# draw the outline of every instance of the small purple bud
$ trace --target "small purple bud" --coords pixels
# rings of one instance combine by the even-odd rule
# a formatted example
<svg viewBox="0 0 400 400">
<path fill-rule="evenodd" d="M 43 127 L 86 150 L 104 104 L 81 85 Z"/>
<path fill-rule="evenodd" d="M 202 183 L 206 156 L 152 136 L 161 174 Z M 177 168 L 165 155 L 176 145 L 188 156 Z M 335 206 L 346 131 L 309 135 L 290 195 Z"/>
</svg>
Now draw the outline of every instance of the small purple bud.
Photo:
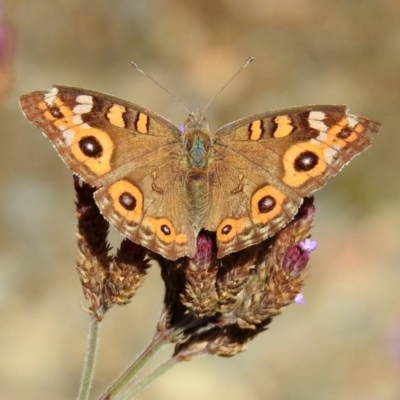
<svg viewBox="0 0 400 400">
<path fill-rule="evenodd" d="M 212 240 L 203 235 L 199 235 L 197 238 L 196 243 L 196 253 L 194 259 L 196 264 L 200 264 L 210 262 L 213 252 L 213 244 Z"/>
<path fill-rule="evenodd" d="M 304 296 L 301 292 L 297 294 L 294 300 L 295 303 L 299 305 L 303 305 L 305 304 L 305 300 Z"/>
<path fill-rule="evenodd" d="M 301 241 L 299 244 L 299 245 L 303 251 L 305 251 L 309 253 L 313 251 L 317 248 L 317 242 L 308 238 L 304 240 L 306 241 Z"/>
<path fill-rule="evenodd" d="M 297 275 L 301 273 L 307 265 L 309 258 L 309 252 L 303 250 L 300 244 L 289 247 L 283 257 L 282 263 L 282 267 L 288 271 L 293 275 Z"/>
</svg>

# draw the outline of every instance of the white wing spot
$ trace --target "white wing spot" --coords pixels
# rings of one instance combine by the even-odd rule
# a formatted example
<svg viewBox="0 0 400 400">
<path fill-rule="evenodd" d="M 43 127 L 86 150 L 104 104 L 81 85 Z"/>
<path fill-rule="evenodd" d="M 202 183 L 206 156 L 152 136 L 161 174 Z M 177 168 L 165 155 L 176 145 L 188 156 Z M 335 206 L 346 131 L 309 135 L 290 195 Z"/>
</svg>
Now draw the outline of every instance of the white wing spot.
<svg viewBox="0 0 400 400">
<path fill-rule="evenodd" d="M 350 128 L 354 128 L 358 123 L 358 118 L 356 116 L 349 114 L 347 116 L 348 125 Z"/>
<path fill-rule="evenodd" d="M 72 119 L 72 123 L 74 126 L 78 125 L 82 125 L 83 123 L 83 119 L 82 121 L 81 115 L 77 114 L 79 115 L 74 115 Z"/>
<path fill-rule="evenodd" d="M 93 106 L 93 100 L 92 96 L 86 95 L 81 95 L 77 96 L 76 101 L 78 103 L 73 109 L 73 113 L 76 114 L 83 114 L 87 113 L 91 111 Z"/>
<path fill-rule="evenodd" d="M 58 93 L 58 89 L 54 87 L 53 86 L 44 96 L 44 100 L 49 107 L 52 107 L 55 99 L 56 98 Z"/>
<path fill-rule="evenodd" d="M 79 114 L 79 115 L 87 113 L 91 111 L 92 107 L 92 105 L 88 104 L 77 104 L 73 109 L 73 113 L 75 114 Z"/>
<path fill-rule="evenodd" d="M 93 97 L 89 95 L 79 95 L 78 97 L 77 95 L 76 102 L 77 102 L 81 104 L 93 105 Z"/>
<path fill-rule="evenodd" d="M 325 160 L 327 164 L 331 164 L 332 163 L 335 156 L 337 156 L 338 152 L 338 150 L 334 148 L 330 147 L 329 147 L 324 150 Z"/>
<path fill-rule="evenodd" d="M 65 142 L 66 145 L 69 146 L 74 142 L 74 139 L 75 133 L 73 129 L 67 129 L 63 131 L 62 134 L 64 138 Z"/>
<path fill-rule="evenodd" d="M 92 128 L 89 124 L 85 123 L 83 123 L 78 127 L 81 129 L 92 129 Z"/>
<path fill-rule="evenodd" d="M 318 120 L 323 121 L 321 120 L 325 119 L 325 113 L 321 111 L 310 111 L 309 115 L 309 119 L 314 120 Z"/>
<path fill-rule="evenodd" d="M 317 145 L 320 145 L 321 141 L 323 143 L 327 143 L 328 141 L 328 137 L 327 132 L 323 131 L 320 131 L 318 136 L 317 137 L 317 138 L 311 140 L 310 142 Z"/>
<path fill-rule="evenodd" d="M 310 127 L 317 130 L 321 132 L 325 132 L 329 129 L 323 121 L 324 120 L 326 116 L 324 112 L 318 111 L 311 111 L 309 114 L 308 120 Z"/>
</svg>

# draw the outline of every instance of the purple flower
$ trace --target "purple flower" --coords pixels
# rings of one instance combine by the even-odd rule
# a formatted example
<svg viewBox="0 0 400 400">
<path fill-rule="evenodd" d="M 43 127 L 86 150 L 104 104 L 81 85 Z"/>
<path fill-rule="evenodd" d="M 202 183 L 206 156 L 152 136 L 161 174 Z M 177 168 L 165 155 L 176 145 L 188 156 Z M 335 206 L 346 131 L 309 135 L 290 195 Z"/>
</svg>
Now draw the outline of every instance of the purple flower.
<svg viewBox="0 0 400 400">
<path fill-rule="evenodd" d="M 11 26 L 6 19 L 5 15 L 3 11 L 3 7 L 0 3 L 0 68 L 9 68 L 11 64 L 13 56 L 14 48 L 14 37 L 13 30 Z"/>
<path fill-rule="evenodd" d="M 290 246 L 286 252 L 283 257 L 282 267 L 286 270 L 289 271 L 292 276 L 301 274 L 306 267 L 309 259 L 309 252 L 303 249 L 300 243 L 298 245 Z"/>
<path fill-rule="evenodd" d="M 300 248 L 304 251 L 309 253 L 313 251 L 317 248 L 317 242 L 308 238 L 304 240 L 306 241 L 301 241 L 299 244 Z"/>
<path fill-rule="evenodd" d="M 209 263 L 211 261 L 213 253 L 213 244 L 212 240 L 201 234 L 197 237 L 196 242 L 196 253 L 194 259 L 196 264 L 201 265 Z"/>
<path fill-rule="evenodd" d="M 294 300 L 295 303 L 299 305 L 303 305 L 305 304 L 305 300 L 304 296 L 301 292 L 297 294 Z"/>
</svg>

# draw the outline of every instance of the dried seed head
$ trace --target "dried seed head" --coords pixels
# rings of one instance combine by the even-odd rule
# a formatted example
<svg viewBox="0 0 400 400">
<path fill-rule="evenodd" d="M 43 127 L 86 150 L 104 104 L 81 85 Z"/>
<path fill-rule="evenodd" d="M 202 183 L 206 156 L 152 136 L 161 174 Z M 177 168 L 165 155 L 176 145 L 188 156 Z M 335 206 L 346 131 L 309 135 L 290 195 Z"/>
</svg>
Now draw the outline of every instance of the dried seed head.
<svg viewBox="0 0 400 400">
<path fill-rule="evenodd" d="M 110 265 L 108 278 L 105 283 L 104 294 L 104 302 L 109 309 L 113 304 L 120 305 L 129 303 L 137 290 L 141 285 L 147 272 L 146 271 L 149 266 L 149 260 L 145 258 L 147 252 L 145 248 L 132 242 L 128 239 L 124 239 L 113 260 Z"/>
<path fill-rule="evenodd" d="M 189 359 L 199 354 L 210 353 L 225 356 L 230 356 L 244 350 L 246 343 L 264 330 L 276 315 L 280 314 L 285 307 L 294 301 L 301 292 L 310 251 L 316 246 L 308 239 L 314 213 L 313 199 L 305 199 L 303 205 L 294 219 L 274 236 L 261 243 L 218 260 L 208 237 L 200 235 L 198 239 L 198 251 L 194 258 L 176 262 L 161 262 L 164 278 L 169 296 L 166 296 L 163 332 L 169 331 L 173 339 L 175 330 L 178 326 L 180 334 L 175 356 L 184 359 Z"/>
<path fill-rule="evenodd" d="M 78 246 L 77 269 L 85 296 L 89 303 L 89 312 L 100 321 L 103 317 L 105 312 L 114 304 L 122 305 L 128 303 L 138 288 L 143 282 L 148 266 L 148 261 L 145 257 L 147 250 L 127 239 L 123 240 L 120 247 L 115 256 L 110 255 L 111 248 L 107 240 L 109 225 L 100 212 L 93 198 L 94 189 L 74 175 L 74 183 L 77 196 L 76 206 L 78 221 Z"/>
<path fill-rule="evenodd" d="M 76 261 L 77 269 L 85 296 L 89 303 L 89 311 L 97 318 L 101 319 L 105 311 L 103 297 L 104 284 L 108 276 L 108 268 L 111 258 L 109 255 L 110 247 L 107 240 L 109 225 L 107 221 L 101 215 L 98 208 L 93 199 L 94 188 L 82 181 L 74 174 L 74 182 L 77 198 L 76 207 L 78 222 L 78 232 L 77 236 L 78 256 Z"/>
</svg>

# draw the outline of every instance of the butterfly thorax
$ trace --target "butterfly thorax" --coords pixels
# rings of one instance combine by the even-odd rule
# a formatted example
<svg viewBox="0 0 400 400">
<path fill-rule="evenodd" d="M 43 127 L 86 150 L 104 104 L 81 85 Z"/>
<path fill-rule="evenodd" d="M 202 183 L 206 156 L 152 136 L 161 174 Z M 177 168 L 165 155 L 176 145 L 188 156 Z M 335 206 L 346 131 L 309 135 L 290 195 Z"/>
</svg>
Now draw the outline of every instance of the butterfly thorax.
<svg viewBox="0 0 400 400">
<path fill-rule="evenodd" d="M 186 181 L 186 185 L 192 225 L 196 228 L 200 229 L 202 225 L 202 221 L 208 210 L 210 193 L 209 186 L 209 178 L 208 174 L 209 158 L 212 141 L 208 122 L 200 112 L 191 113 L 185 123 L 185 137 L 187 170 Z"/>
<path fill-rule="evenodd" d="M 202 113 L 197 112 L 195 113 L 190 113 L 189 118 L 185 121 L 184 128 L 184 140 L 187 153 L 187 164 L 188 168 L 196 173 L 203 171 L 206 172 L 208 165 L 209 154 L 212 142 L 208 122 L 205 118 Z"/>
</svg>

